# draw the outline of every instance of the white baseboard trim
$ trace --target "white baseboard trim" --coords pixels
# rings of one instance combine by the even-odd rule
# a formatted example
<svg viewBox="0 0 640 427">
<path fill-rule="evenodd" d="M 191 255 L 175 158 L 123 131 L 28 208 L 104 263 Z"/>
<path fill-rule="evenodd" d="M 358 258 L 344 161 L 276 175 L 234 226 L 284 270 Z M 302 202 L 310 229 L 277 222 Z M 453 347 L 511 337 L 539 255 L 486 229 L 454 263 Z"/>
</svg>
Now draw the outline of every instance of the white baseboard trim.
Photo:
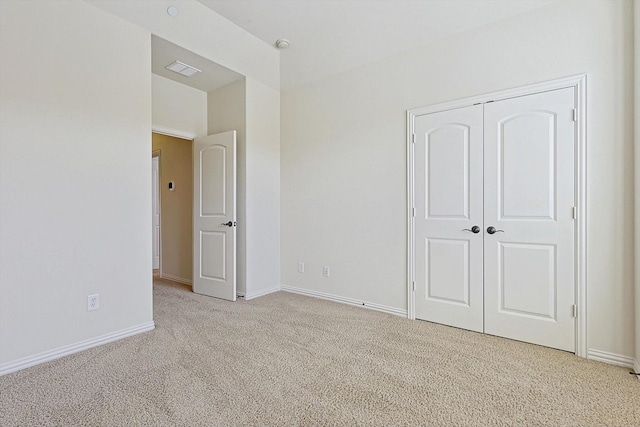
<svg viewBox="0 0 640 427">
<path fill-rule="evenodd" d="M 188 279 L 186 279 L 179 277 L 166 274 L 160 272 L 159 277 L 159 278 L 168 280 L 192 286 L 192 281 Z"/>
<path fill-rule="evenodd" d="M 588 359 L 594 360 L 610 364 L 624 367 L 629 368 L 633 368 L 636 362 L 634 358 L 604 351 L 597 350 L 593 349 L 589 349 L 587 355 Z"/>
<path fill-rule="evenodd" d="M 640 373 L 640 360 L 636 359 L 634 365 L 634 372 L 639 373 Z M 638 380 L 640 380 L 640 376 L 637 376 Z"/>
<path fill-rule="evenodd" d="M 153 321 L 152 321 L 129 328 L 90 339 L 34 355 L 19 359 L 15 361 L 4 363 L 0 365 L 0 376 L 14 372 L 33 366 L 63 357 L 75 353 L 94 347 L 152 330 L 156 327 Z"/>
<path fill-rule="evenodd" d="M 246 293 L 243 295 L 246 301 L 256 298 L 269 294 L 280 291 L 281 287 L 280 286 L 276 286 L 271 288 L 260 291 L 253 293 Z"/>
<path fill-rule="evenodd" d="M 386 313 L 403 317 L 407 317 L 407 311 L 405 310 L 383 305 L 364 301 L 346 297 L 314 291 L 285 285 L 281 285 L 281 290 L 284 291 L 323 299 L 345 304 L 351 305 L 374 310 L 384 312 Z"/>
<path fill-rule="evenodd" d="M 238 292 L 237 290 L 236 295 L 238 297 L 244 298 L 245 297 L 245 293 L 243 292 Z"/>
</svg>

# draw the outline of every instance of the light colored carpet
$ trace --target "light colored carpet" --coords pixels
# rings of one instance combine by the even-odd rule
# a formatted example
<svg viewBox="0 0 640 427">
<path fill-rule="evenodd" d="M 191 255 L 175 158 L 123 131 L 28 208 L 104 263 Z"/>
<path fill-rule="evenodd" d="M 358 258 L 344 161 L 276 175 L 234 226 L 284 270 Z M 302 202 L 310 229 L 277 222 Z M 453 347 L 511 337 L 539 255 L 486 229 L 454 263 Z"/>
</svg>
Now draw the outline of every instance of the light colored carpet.
<svg viewBox="0 0 640 427">
<path fill-rule="evenodd" d="M 277 425 L 349 426 L 354 425 L 465 425 L 640 426 L 640 382 L 625 369 L 583 359 L 564 352 L 419 321 L 413 321 L 368 310 L 282 292 L 251 300 L 232 303 L 192 294 L 186 286 L 155 281 L 155 331 L 118 341 L 12 374 L 0 377 L 0 426 L 58 425 L 65 426 L 91 426 L 178 425 L 182 426 Z"/>
</svg>

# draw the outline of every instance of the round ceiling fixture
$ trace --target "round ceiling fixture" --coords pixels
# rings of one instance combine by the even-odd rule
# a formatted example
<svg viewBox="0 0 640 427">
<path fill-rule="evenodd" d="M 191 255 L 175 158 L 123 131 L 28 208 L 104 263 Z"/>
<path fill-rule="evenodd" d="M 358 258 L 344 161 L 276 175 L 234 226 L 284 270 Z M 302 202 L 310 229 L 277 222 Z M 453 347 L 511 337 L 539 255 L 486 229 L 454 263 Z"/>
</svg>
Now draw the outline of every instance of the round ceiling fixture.
<svg viewBox="0 0 640 427">
<path fill-rule="evenodd" d="M 174 17 L 178 15 L 178 11 L 177 7 L 173 6 L 171 6 L 167 8 L 167 12 L 170 16 Z"/>
<path fill-rule="evenodd" d="M 275 45 L 280 49 L 285 49 L 289 47 L 290 43 L 288 40 L 283 38 L 276 41 Z"/>
</svg>

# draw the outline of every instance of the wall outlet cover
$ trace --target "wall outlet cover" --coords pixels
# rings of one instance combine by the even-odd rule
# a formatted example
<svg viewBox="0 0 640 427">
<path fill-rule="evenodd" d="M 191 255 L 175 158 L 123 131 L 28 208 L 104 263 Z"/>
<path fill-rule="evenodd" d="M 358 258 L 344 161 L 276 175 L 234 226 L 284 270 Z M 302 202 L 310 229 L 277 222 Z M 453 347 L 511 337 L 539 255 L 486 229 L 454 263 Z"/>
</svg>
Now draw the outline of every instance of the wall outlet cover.
<svg viewBox="0 0 640 427">
<path fill-rule="evenodd" d="M 99 294 L 92 294 L 94 295 L 89 295 L 87 298 L 87 311 L 91 311 L 99 309 Z"/>
</svg>

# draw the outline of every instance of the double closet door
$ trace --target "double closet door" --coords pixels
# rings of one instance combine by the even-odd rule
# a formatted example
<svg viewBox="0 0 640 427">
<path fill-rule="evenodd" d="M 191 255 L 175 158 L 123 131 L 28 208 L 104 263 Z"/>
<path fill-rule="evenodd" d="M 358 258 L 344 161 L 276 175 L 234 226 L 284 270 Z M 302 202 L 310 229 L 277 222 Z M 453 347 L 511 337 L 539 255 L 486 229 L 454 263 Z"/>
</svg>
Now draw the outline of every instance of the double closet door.
<svg viewBox="0 0 640 427">
<path fill-rule="evenodd" d="M 415 312 L 417 318 L 471 330 L 575 352 L 574 292 L 575 288 L 574 208 L 575 204 L 574 152 L 575 148 L 574 89 L 567 88 L 419 116 L 414 120 L 415 263 Z"/>
</svg>

